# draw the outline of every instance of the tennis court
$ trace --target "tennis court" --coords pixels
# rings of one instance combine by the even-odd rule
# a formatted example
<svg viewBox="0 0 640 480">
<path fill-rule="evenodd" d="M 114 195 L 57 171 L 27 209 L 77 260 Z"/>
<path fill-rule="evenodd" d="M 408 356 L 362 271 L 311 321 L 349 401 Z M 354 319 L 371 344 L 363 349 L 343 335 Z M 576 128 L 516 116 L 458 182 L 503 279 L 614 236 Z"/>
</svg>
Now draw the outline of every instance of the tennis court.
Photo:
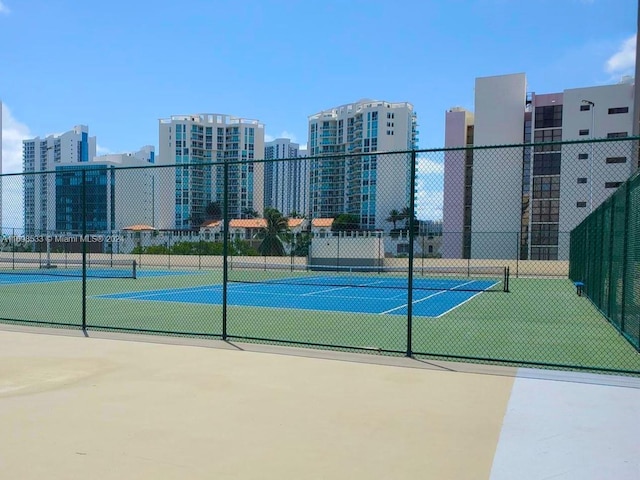
<svg viewBox="0 0 640 480">
<path fill-rule="evenodd" d="M 371 278 L 326 276 L 322 275 L 285 278 L 263 282 L 231 283 L 228 288 L 227 302 L 232 305 L 242 306 L 376 314 L 406 315 L 408 307 L 406 279 L 389 277 Z M 481 293 L 492 290 L 500 283 L 492 280 L 465 280 L 420 278 L 414 281 L 412 304 L 414 316 L 439 317 L 467 302 Z M 142 292 L 129 292 L 99 296 L 98 298 L 107 299 L 205 304 L 222 304 L 222 285 L 207 285 L 194 288 L 167 289 Z"/>
<path fill-rule="evenodd" d="M 71 281 L 81 281 L 83 274 L 82 269 L 53 269 L 47 270 L 21 269 L 20 268 L 8 272 L 4 271 L 0 277 L 0 285 L 12 285 L 32 283 L 41 283 Z M 92 280 L 97 279 L 103 279 L 147 277 L 176 276 L 174 275 L 192 275 L 194 272 L 158 270 L 147 270 L 134 272 L 130 269 L 96 268 L 89 268 L 86 273 L 87 277 Z"/>
<path fill-rule="evenodd" d="M 392 353 L 405 351 L 407 344 L 408 271 L 394 268 L 380 269 L 345 268 L 335 272 L 324 269 L 295 269 L 290 265 L 277 266 L 257 262 L 241 264 L 236 259 L 228 272 L 226 318 L 222 302 L 224 273 L 221 267 L 205 261 L 201 270 L 197 258 L 172 259 L 171 269 L 150 265 L 151 257 L 143 258 L 135 279 L 130 277 L 132 260 L 117 262 L 107 258 L 93 258 L 88 262 L 86 287 L 81 282 L 81 265 L 55 257 L 56 268 L 47 269 L 39 262 L 28 263 L 22 258 L 14 263 L 3 262 L 0 278 L 0 316 L 2 321 L 72 327 L 82 326 L 84 317 L 89 330 L 117 330 L 153 333 L 157 335 L 220 336 L 226 330 L 229 338 L 265 342 L 276 342 L 345 348 L 363 348 Z M 500 268 L 462 269 L 435 265 L 431 268 L 416 268 L 413 273 L 412 317 L 418 320 L 411 324 L 413 352 L 456 358 L 499 359 L 547 364 L 640 371 L 640 358 L 635 350 L 603 317 L 587 298 L 578 296 L 572 282 L 566 279 L 512 278 Z"/>
</svg>

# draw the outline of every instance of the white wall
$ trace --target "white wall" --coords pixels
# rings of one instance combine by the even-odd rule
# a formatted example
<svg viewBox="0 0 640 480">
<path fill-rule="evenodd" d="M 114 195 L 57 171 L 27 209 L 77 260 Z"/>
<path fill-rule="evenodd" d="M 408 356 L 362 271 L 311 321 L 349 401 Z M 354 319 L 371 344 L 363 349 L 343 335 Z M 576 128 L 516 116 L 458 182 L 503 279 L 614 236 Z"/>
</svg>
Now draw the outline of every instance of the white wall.
<svg viewBox="0 0 640 480">
<path fill-rule="evenodd" d="M 472 246 L 471 251 L 472 258 L 516 258 L 518 250 L 517 237 L 521 224 L 522 148 L 479 150 L 474 151 L 473 174 Z M 524 133 L 524 114 L 526 102 L 526 79 L 524 73 L 491 77 L 477 78 L 475 85 L 475 117 L 474 144 L 479 146 L 523 143 Z"/>
<path fill-rule="evenodd" d="M 583 220 L 591 211 L 596 209 L 605 199 L 615 192 L 615 188 L 605 188 L 605 182 L 623 182 L 634 172 L 634 163 L 632 141 L 624 141 L 612 143 L 598 143 L 581 145 L 563 145 L 560 193 L 560 232 L 569 232 Z M 608 133 L 619 132 L 627 132 L 631 137 L 633 129 L 634 86 L 629 83 L 565 90 L 563 105 L 563 140 L 584 140 L 606 138 Z M 559 259 L 568 259 L 568 233 L 560 236 Z M 626 163 L 606 164 L 606 157 L 627 157 Z M 581 111 L 582 100 L 588 100 L 595 103 L 595 109 L 587 111 Z M 608 109 L 628 106 L 628 113 L 616 114 L 609 114 Z M 589 159 L 578 160 L 578 153 L 589 154 Z M 587 178 L 587 184 L 577 184 L 577 178 Z M 589 129 L 589 135 L 578 135 L 581 129 Z M 577 207 L 578 200 L 586 202 L 587 207 Z M 595 127 L 592 135 L 592 119 Z"/>
</svg>

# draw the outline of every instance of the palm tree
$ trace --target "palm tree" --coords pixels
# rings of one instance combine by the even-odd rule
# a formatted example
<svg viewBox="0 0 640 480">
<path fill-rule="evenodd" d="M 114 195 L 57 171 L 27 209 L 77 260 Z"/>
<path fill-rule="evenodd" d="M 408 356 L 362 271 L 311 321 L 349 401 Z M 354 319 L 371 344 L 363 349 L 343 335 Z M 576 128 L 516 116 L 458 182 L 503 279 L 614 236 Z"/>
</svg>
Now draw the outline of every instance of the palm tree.
<svg viewBox="0 0 640 480">
<path fill-rule="evenodd" d="M 242 213 L 243 217 L 248 218 L 257 218 L 259 214 L 258 213 L 258 212 L 249 207 L 244 209 L 243 208 Z"/>
<path fill-rule="evenodd" d="M 390 213 L 388 218 L 386 218 L 387 223 L 388 222 L 392 222 L 393 224 L 393 229 L 396 230 L 396 226 L 397 222 L 403 219 L 404 217 L 402 213 L 395 209 L 393 209 Z"/>
<path fill-rule="evenodd" d="M 281 236 L 288 232 L 288 219 L 281 214 L 277 209 L 267 207 L 264 211 L 264 218 L 266 221 L 266 225 L 261 231 L 259 236 L 263 239 L 258 249 L 262 255 L 279 256 L 283 256 L 285 251 Z"/>
<path fill-rule="evenodd" d="M 402 219 L 406 220 L 405 224 L 407 229 L 409 228 L 409 222 L 412 217 L 415 222 L 416 218 L 415 213 L 411 212 L 410 208 L 408 207 L 404 207 L 401 213 Z"/>
</svg>

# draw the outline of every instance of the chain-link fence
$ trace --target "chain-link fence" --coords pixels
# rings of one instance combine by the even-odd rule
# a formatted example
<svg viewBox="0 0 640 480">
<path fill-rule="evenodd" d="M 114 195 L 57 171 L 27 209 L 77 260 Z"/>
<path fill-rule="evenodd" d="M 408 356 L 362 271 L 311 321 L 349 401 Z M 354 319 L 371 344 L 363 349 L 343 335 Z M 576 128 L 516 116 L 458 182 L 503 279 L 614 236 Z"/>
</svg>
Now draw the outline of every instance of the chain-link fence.
<svg viewBox="0 0 640 480">
<path fill-rule="evenodd" d="M 117 162 L 49 165 L 44 161 L 39 170 L 25 158 L 25 174 L 2 175 L 3 210 L 0 261 L 0 313 L 1 321 L 309 346 L 431 358 L 640 374 L 637 339 L 638 311 L 637 247 L 632 239 L 639 226 L 638 209 L 624 208 L 618 200 L 608 199 L 615 192 L 637 205 L 638 190 L 623 185 L 638 167 L 636 138 L 382 153 L 371 151 L 268 161 L 192 156 L 188 163 L 126 166 Z M 569 257 L 574 281 L 574 259 L 595 275 L 581 276 L 588 296 L 579 296 L 569 274 Z M 579 246 L 569 233 L 591 213 L 587 243 Z"/>
<path fill-rule="evenodd" d="M 601 312 L 636 349 L 640 350 L 640 176 L 637 174 L 626 182 L 579 225 L 571 233 L 570 277 Z"/>
</svg>

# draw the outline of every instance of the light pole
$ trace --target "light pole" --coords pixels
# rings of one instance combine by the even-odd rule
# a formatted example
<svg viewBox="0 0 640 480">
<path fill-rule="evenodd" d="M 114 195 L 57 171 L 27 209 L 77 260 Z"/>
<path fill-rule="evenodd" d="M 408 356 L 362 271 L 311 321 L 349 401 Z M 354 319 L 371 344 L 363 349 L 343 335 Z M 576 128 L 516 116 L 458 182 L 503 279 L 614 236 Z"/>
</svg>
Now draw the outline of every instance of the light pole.
<svg viewBox="0 0 640 480">
<path fill-rule="evenodd" d="M 589 182 L 589 198 L 590 214 L 593 210 L 593 166 L 594 162 L 593 155 L 594 149 L 595 127 L 595 103 L 591 101 L 582 99 L 582 103 L 590 105 L 591 115 L 591 124 L 590 137 L 591 141 L 590 148 L 590 159 Z"/>
</svg>

